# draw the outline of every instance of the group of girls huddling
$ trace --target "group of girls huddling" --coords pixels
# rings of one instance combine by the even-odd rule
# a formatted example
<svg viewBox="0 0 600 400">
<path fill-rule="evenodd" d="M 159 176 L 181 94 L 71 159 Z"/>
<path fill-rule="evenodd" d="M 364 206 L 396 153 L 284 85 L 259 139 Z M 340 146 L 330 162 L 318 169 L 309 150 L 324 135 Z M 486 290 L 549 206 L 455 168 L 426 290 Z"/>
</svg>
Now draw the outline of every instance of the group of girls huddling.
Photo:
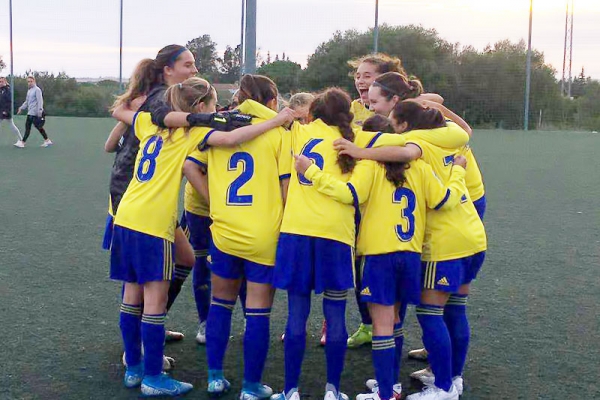
<svg viewBox="0 0 600 400">
<path fill-rule="evenodd" d="M 111 253 L 110 278 L 124 281 L 119 322 L 124 345 L 125 387 L 140 387 L 144 396 L 177 396 L 193 390 L 191 384 L 177 381 L 165 373 L 173 361 L 163 354 L 165 340 L 182 338 L 180 333 L 165 331 L 165 315 L 191 272 L 200 326 L 195 340 L 206 345 L 209 395 L 219 396 L 231 388 L 222 370 L 230 334 L 232 314 L 237 298 L 244 298 L 244 374 L 240 399 L 300 400 L 299 382 L 306 343 L 306 327 L 311 307 L 311 293 L 322 294 L 327 365 L 324 400 L 346 399 L 339 386 L 347 347 L 371 342 L 375 379 L 367 380 L 368 393 L 358 395 L 356 400 L 401 398 L 400 367 L 403 339 L 403 322 L 408 304 L 414 304 L 426 347 L 417 353 L 427 356 L 431 366 L 413 375 L 425 383 L 424 391 L 410 395 L 407 399 L 458 399 L 463 389 L 462 375 L 469 344 L 469 327 L 465 309 L 470 285 L 482 265 L 487 244 L 482 220 L 486 202 L 481 175 L 468 143 L 471 130 L 463 120 L 443 106 L 441 96 L 424 93 L 419 81 L 408 78 L 399 60 L 378 53 L 353 61 L 358 99 L 353 102 L 345 91 L 333 87 L 317 94 L 294 94 L 288 108 L 281 108 L 276 83 L 261 75 L 243 75 L 236 97 L 238 107 L 232 112 L 216 113 L 217 93 L 211 84 L 197 76 L 193 55 L 184 46 L 170 45 L 159 51 L 155 60 L 142 60 L 132 77 L 127 92 L 116 101 L 112 115 L 119 121 L 107 139 L 106 150 L 117 152 L 111 178 L 109 213 L 104 243 Z M 277 394 L 261 381 L 270 341 L 270 314 L 276 288 L 287 291 L 288 317 L 284 335 L 285 387 Z M 355 288 L 363 324 L 349 339 L 345 320 L 347 292 Z M 186 180 L 183 215 L 178 223 L 178 199 L 184 175 Z"/>
</svg>

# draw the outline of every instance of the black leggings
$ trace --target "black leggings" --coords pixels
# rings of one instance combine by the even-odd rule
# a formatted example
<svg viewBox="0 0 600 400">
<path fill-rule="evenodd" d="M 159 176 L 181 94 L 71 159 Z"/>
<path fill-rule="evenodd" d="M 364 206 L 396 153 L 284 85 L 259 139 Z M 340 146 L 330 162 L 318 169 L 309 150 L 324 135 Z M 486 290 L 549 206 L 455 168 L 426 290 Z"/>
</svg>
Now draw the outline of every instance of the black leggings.
<svg viewBox="0 0 600 400">
<path fill-rule="evenodd" d="M 26 142 L 30 134 L 32 123 L 40 133 L 45 140 L 49 139 L 43 127 L 42 121 L 39 117 L 31 115 L 27 115 L 25 130 L 25 134 L 23 138 L 23 142 Z"/>
</svg>

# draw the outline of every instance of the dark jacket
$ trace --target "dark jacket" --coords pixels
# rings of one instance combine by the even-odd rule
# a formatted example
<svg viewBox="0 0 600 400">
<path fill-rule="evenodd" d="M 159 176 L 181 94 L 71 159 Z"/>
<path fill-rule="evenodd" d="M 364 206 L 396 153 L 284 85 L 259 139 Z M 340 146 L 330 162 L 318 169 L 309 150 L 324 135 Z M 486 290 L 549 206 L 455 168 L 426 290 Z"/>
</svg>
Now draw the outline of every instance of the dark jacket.
<svg viewBox="0 0 600 400">
<path fill-rule="evenodd" d="M 0 119 L 7 119 L 11 117 L 11 90 L 9 85 L 0 88 Z"/>
</svg>

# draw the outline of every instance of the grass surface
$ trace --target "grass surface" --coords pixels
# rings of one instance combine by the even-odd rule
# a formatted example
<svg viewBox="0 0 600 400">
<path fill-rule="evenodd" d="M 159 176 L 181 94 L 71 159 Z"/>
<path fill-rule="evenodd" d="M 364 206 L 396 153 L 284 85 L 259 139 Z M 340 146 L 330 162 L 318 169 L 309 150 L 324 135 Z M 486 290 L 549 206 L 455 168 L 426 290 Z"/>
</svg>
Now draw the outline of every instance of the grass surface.
<svg viewBox="0 0 600 400">
<path fill-rule="evenodd" d="M 486 182 L 488 201 L 486 220 L 489 243 L 488 257 L 468 303 L 473 333 L 465 377 L 466 389 L 463 399 L 575 399 L 600 397 L 598 376 L 600 313 L 596 310 L 600 293 L 600 221 L 599 134 L 558 132 L 476 131 L 472 143 Z M 118 326 L 119 284 L 108 280 L 108 254 L 100 249 L 107 203 L 107 187 L 112 158 L 101 149 L 113 122 L 107 119 L 50 118 L 46 127 L 56 146 L 40 149 L 41 137 L 34 130 L 26 149 L 14 149 L 12 133 L 5 128 L 0 135 L 0 277 L 2 362 L 0 366 L 0 399 L 133 399 L 139 393 L 122 388 L 121 344 Z M 192 382 L 197 388 L 188 398 L 205 398 L 206 373 L 205 348 L 195 344 L 196 315 L 190 287 L 188 283 L 171 312 L 166 326 L 184 331 L 188 335 L 183 342 L 168 345 L 165 353 L 178 359 L 174 377 Z M 323 394 L 325 370 L 324 352 L 317 344 L 322 317 L 320 299 L 315 297 L 301 384 L 304 394 L 318 399 Z M 283 347 L 278 339 L 286 321 L 286 294 L 278 293 L 272 319 L 272 343 L 264 381 L 279 391 L 283 384 Z M 364 380 L 373 376 L 369 347 L 348 351 L 342 387 L 351 397 L 364 390 Z M 233 335 L 226 359 L 226 375 L 234 384 L 230 399 L 236 398 L 242 379 L 242 318 L 238 308 L 234 316 Z M 420 333 L 413 310 L 409 310 L 405 350 L 420 347 Z M 420 389 L 407 375 L 424 364 L 403 359 L 402 378 L 407 394 Z M 358 324 L 358 315 L 353 301 L 348 302 L 348 329 L 351 334 Z M 24 118 L 16 121 L 23 130 Z"/>
</svg>

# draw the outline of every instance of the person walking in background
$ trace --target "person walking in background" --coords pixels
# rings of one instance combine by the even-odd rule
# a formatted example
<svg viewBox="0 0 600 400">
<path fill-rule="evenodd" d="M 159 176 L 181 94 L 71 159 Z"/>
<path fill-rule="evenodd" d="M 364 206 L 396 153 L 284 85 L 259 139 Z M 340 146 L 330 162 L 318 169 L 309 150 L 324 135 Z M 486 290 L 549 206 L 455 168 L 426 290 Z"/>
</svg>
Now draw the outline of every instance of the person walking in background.
<svg viewBox="0 0 600 400">
<path fill-rule="evenodd" d="M 40 133 L 44 139 L 44 143 L 40 146 L 47 147 L 54 143 L 49 139 L 43 126 L 45 121 L 44 119 L 43 100 L 42 91 L 36 84 L 35 77 L 31 76 L 27 76 L 28 89 L 25 102 L 18 108 L 17 115 L 24 109 L 28 110 L 26 122 L 25 136 L 14 145 L 17 147 L 23 148 L 30 134 L 32 123 Z"/>
<path fill-rule="evenodd" d="M 21 142 L 22 136 L 19 130 L 14 123 L 12 117 L 12 108 L 11 89 L 5 77 L 0 77 L 0 130 L 6 121 L 7 122 L 12 131 L 16 133 L 18 139 L 17 143 Z"/>
</svg>

